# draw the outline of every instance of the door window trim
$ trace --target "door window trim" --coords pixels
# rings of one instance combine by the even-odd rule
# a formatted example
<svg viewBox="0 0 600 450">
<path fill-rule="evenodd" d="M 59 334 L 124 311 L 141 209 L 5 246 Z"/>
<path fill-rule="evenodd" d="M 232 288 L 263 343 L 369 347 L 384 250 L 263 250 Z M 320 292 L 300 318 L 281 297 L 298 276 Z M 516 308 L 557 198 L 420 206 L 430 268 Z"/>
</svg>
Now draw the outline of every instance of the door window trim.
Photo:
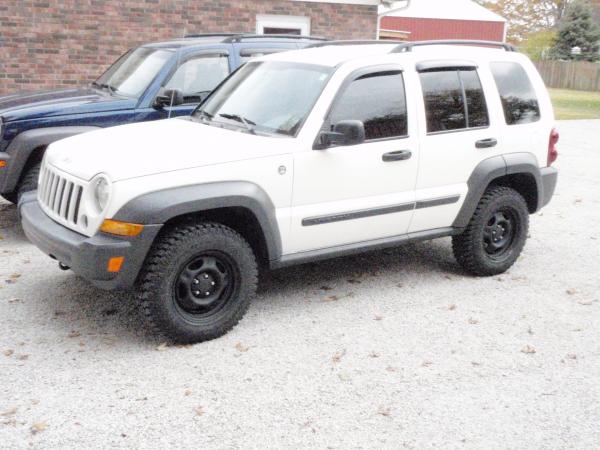
<svg viewBox="0 0 600 450">
<path fill-rule="evenodd" d="M 326 112 L 325 117 L 314 141 L 313 149 L 317 149 L 320 134 L 324 131 L 328 131 L 331 125 L 330 118 L 332 112 L 334 108 L 339 102 L 341 97 L 345 92 L 349 85 L 360 78 L 372 74 L 386 72 L 398 72 L 402 75 L 407 117 L 407 134 L 402 136 L 394 136 L 390 137 L 367 140 L 363 144 L 368 144 L 388 141 L 406 139 L 410 138 L 408 99 L 406 95 L 406 81 L 404 75 L 405 72 L 402 66 L 395 64 L 381 64 L 357 69 L 348 74 L 338 89 Z M 347 146 L 340 146 L 334 148 L 344 148 Z"/>
<path fill-rule="evenodd" d="M 491 127 L 491 118 L 486 93 L 480 78 L 477 64 L 476 65 L 461 66 L 450 64 L 441 65 L 435 68 L 429 68 L 425 70 L 419 70 L 417 65 L 417 71 L 419 74 L 423 73 L 446 72 L 456 72 L 459 82 L 464 105 L 466 127 L 452 130 L 443 130 L 431 132 L 426 131 L 426 136 L 433 136 L 453 133 L 474 131 L 487 129 Z M 463 71 L 474 71 L 477 75 L 485 101 L 486 111 L 488 119 L 488 125 L 475 127 L 469 127 L 469 112 L 467 98 L 463 80 L 459 73 Z M 421 90 L 425 115 L 425 130 L 427 130 L 427 106 L 425 100 L 425 94 L 421 80 L 420 78 Z"/>
</svg>

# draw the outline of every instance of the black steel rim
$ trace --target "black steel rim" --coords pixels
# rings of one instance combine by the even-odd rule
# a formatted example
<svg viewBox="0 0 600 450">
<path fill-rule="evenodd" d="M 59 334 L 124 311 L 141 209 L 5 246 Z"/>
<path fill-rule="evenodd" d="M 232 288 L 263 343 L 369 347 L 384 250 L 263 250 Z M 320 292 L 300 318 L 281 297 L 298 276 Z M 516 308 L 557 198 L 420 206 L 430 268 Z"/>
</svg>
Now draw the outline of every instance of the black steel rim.
<svg viewBox="0 0 600 450">
<path fill-rule="evenodd" d="M 516 216 L 512 210 L 506 208 L 502 208 L 492 213 L 483 229 L 483 243 L 486 254 L 495 259 L 501 259 L 509 252 L 516 237 L 518 222 Z"/>
<path fill-rule="evenodd" d="M 230 258 L 226 255 L 218 252 L 205 252 L 194 257 L 186 263 L 180 271 L 174 283 L 174 295 L 176 305 L 180 311 L 190 318 L 199 319 L 209 317 L 221 311 L 232 297 L 236 281 L 234 265 Z"/>
</svg>

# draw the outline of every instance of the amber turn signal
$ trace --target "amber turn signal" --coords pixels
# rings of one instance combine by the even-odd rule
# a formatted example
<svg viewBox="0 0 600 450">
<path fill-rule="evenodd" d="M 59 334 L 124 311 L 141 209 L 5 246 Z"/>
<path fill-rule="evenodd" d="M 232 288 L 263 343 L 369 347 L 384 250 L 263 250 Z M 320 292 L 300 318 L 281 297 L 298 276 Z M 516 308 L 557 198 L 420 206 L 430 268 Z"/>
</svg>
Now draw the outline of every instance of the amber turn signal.
<svg viewBox="0 0 600 450">
<path fill-rule="evenodd" d="M 126 236 L 133 237 L 138 235 L 143 231 L 144 226 L 139 224 L 135 224 L 106 219 L 102 224 L 100 228 L 101 232 L 122 236 Z"/>
<path fill-rule="evenodd" d="M 124 261 L 124 257 L 120 256 L 118 257 L 114 257 L 110 258 L 108 262 L 107 267 L 108 272 L 113 273 L 118 273 L 121 269 Z"/>
<path fill-rule="evenodd" d="M 0 160 L 0 168 L 2 168 L 6 167 L 7 163 L 5 160 Z"/>
</svg>

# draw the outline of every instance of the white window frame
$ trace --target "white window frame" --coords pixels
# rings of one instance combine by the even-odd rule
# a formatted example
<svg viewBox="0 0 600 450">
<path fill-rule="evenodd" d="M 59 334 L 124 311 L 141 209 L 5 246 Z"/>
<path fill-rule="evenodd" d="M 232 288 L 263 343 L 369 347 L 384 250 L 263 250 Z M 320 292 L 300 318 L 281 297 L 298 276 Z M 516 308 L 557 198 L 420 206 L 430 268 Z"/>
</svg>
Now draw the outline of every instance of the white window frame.
<svg viewBox="0 0 600 450">
<path fill-rule="evenodd" d="M 260 14 L 256 16 L 256 33 L 262 35 L 265 28 L 278 28 L 299 29 L 302 36 L 309 36 L 311 29 L 311 22 L 310 17 L 300 16 L 278 15 L 270 15 Z"/>
</svg>

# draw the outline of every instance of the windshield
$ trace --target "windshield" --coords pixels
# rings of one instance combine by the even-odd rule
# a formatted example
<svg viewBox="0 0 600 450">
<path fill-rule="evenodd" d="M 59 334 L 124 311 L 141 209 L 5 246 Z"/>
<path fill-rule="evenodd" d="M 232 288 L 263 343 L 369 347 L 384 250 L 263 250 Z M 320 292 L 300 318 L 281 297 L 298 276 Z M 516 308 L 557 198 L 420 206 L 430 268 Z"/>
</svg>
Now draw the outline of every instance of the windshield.
<svg viewBox="0 0 600 450">
<path fill-rule="evenodd" d="M 146 47 L 140 47 L 127 53 L 120 58 L 99 78 L 94 83 L 94 85 L 108 89 L 119 94 L 131 97 L 139 97 L 147 88 L 162 68 L 166 62 L 172 55 L 171 51 Z"/>
<path fill-rule="evenodd" d="M 298 132 L 325 86 L 333 69 L 321 66 L 285 62 L 270 61 L 248 63 L 235 73 L 195 112 L 194 116 L 209 123 L 230 123 L 247 129 L 251 132 L 262 132 L 287 136 L 295 136 Z"/>
</svg>

